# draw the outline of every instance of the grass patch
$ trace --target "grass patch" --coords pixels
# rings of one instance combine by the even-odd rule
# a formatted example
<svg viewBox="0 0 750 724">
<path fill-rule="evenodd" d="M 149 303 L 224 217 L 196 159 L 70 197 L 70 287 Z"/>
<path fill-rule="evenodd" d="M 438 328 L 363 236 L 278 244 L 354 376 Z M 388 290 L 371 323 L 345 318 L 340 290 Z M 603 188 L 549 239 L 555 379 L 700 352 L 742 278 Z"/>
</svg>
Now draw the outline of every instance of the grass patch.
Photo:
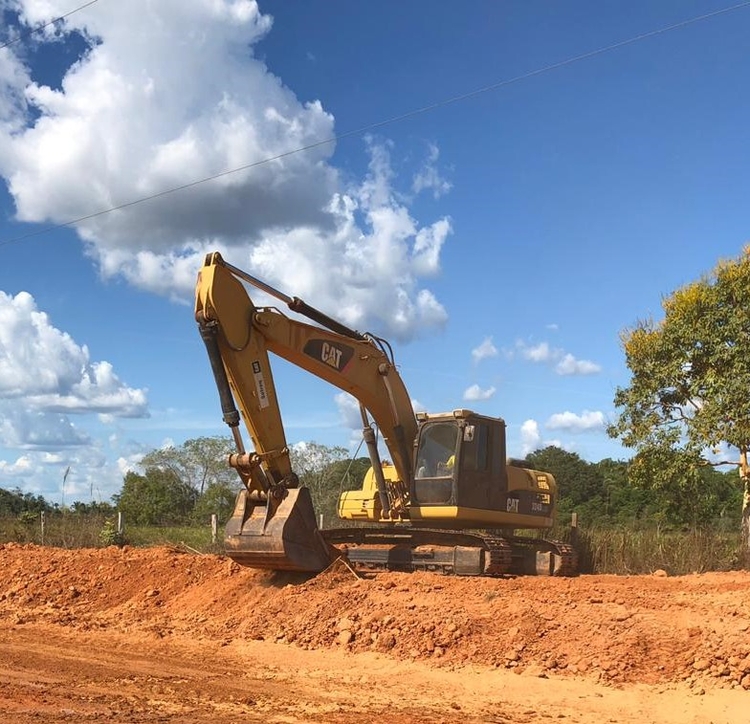
<svg viewBox="0 0 750 724">
<path fill-rule="evenodd" d="M 662 568 L 672 576 L 698 572 L 731 570 L 741 568 L 744 560 L 740 533 L 702 528 L 681 531 L 667 530 L 657 527 L 639 528 L 578 528 L 575 542 L 571 540 L 571 528 L 558 528 L 551 536 L 574 543 L 579 555 L 579 569 L 583 573 L 617 574 L 621 575 L 647 574 Z M 111 537 L 117 523 L 111 515 L 82 514 L 67 510 L 46 513 L 43 538 L 40 515 L 23 514 L 18 517 L 0 518 L 0 542 L 33 543 L 65 548 L 102 547 L 108 543 L 118 542 Z M 137 547 L 161 546 L 165 545 L 184 546 L 201 553 L 223 554 L 223 530 L 219 530 L 218 540 L 213 544 L 210 525 L 156 526 L 130 526 L 126 524 L 120 542 Z"/>
<path fill-rule="evenodd" d="M 581 572 L 624 575 L 649 573 L 661 569 L 672 575 L 683 575 L 697 572 L 734 570 L 740 568 L 743 558 L 740 534 L 698 529 L 683 531 L 671 531 L 658 528 L 651 528 L 642 530 L 614 529 L 597 529 L 579 530 L 575 546 L 579 554 L 579 565 Z"/>
<path fill-rule="evenodd" d="M 78 548 L 103 547 L 108 544 L 120 543 L 140 547 L 167 545 L 183 545 L 203 553 L 223 553 L 222 535 L 220 531 L 218 543 L 213 543 L 210 525 L 191 525 L 167 527 L 155 526 L 125 526 L 121 538 L 116 536 L 116 516 L 83 515 L 68 511 L 45 513 L 43 531 L 40 515 L 0 518 L 0 543 L 14 542 L 21 543 L 31 543 L 71 549 Z"/>
<path fill-rule="evenodd" d="M 167 545 L 183 545 L 203 553 L 223 553 L 222 532 L 220 531 L 217 542 L 213 544 L 210 526 L 186 526 L 164 527 L 142 526 L 127 526 L 124 531 L 125 540 L 130 545 L 138 547 L 145 547 Z"/>
</svg>

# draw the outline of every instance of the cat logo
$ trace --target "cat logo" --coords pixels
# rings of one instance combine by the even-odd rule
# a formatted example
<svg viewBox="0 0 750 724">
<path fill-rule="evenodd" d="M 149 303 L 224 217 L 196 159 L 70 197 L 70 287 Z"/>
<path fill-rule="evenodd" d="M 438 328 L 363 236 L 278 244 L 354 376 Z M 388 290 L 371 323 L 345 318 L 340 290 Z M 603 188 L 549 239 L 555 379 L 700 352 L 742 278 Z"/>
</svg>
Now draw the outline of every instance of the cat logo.
<svg viewBox="0 0 750 724">
<path fill-rule="evenodd" d="M 328 364 L 336 369 L 340 369 L 340 366 L 342 351 L 333 345 L 327 342 L 323 342 L 321 349 L 321 359 Z"/>
<path fill-rule="evenodd" d="M 354 353 L 354 349 L 345 344 L 335 343 L 322 339 L 311 339 L 305 345 L 303 351 L 305 354 L 323 363 L 339 372 L 343 372 Z"/>
<path fill-rule="evenodd" d="M 506 501 L 506 511 L 512 513 L 518 513 L 519 505 L 519 500 L 516 498 L 508 498 Z"/>
</svg>

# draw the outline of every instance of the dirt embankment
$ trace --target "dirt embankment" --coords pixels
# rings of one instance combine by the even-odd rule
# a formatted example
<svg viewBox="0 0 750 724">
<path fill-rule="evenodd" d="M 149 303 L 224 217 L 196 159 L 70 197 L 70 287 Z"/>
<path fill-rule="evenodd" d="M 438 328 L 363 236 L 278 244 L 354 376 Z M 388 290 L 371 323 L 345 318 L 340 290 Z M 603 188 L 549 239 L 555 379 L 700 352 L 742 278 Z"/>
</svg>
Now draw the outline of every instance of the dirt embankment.
<svg viewBox="0 0 750 724">
<path fill-rule="evenodd" d="M 0 546 L 0 622 L 11 631 L 31 627 L 85 634 L 103 632 L 143 642 L 165 640 L 186 641 L 209 648 L 256 642 L 274 646 L 290 664 L 306 650 L 354 654 L 374 651 L 390 661 L 411 663 L 439 673 L 479 666 L 485 672 L 506 670 L 533 679 L 584 681 L 622 688 L 634 685 L 679 686 L 696 694 L 719 689 L 750 690 L 750 572 L 707 574 L 675 578 L 655 575 L 643 577 L 585 576 L 571 579 L 527 578 L 487 579 L 443 577 L 431 574 L 383 574 L 359 580 L 343 567 L 313 578 L 251 571 L 219 557 L 192 555 L 169 549 L 115 549 L 69 551 L 11 544 Z"/>
</svg>

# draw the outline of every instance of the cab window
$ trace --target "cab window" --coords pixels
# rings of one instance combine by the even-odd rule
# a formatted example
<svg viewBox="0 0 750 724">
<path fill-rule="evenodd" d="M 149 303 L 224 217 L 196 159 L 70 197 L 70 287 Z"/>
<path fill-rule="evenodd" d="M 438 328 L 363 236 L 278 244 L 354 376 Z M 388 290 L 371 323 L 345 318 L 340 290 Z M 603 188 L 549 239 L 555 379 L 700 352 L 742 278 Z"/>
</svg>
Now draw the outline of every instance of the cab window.
<svg viewBox="0 0 750 724">
<path fill-rule="evenodd" d="M 427 425 L 422 431 L 417 455 L 416 478 L 436 477 L 452 477 L 455 462 L 459 431 L 458 425 L 454 422 L 440 422 Z"/>
<path fill-rule="evenodd" d="M 488 441 L 489 431 L 487 425 L 480 423 L 474 423 L 474 433 L 471 442 L 465 444 L 462 453 L 462 469 L 473 471 L 486 471 L 488 466 Z"/>
</svg>

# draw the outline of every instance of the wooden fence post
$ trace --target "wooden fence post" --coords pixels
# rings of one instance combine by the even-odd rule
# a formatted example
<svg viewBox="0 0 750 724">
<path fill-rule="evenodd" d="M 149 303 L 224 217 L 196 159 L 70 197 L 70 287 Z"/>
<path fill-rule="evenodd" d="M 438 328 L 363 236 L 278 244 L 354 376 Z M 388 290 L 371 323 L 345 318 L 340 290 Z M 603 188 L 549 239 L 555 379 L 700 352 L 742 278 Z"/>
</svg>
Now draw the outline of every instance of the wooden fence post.
<svg viewBox="0 0 750 724">
<path fill-rule="evenodd" d="M 123 520 L 123 516 L 122 512 L 118 511 L 117 518 L 117 533 L 122 536 L 124 529 Z"/>
<path fill-rule="evenodd" d="M 44 545 L 45 529 L 45 511 L 41 511 L 40 516 L 41 541 L 41 545 Z"/>
<path fill-rule="evenodd" d="M 211 514 L 211 519 L 212 543 L 212 544 L 216 544 L 217 540 L 218 532 L 218 518 L 216 514 Z"/>
<path fill-rule="evenodd" d="M 577 512 L 573 512 L 571 516 L 571 533 L 570 537 L 572 546 L 576 547 L 578 543 L 578 519 Z"/>
</svg>

